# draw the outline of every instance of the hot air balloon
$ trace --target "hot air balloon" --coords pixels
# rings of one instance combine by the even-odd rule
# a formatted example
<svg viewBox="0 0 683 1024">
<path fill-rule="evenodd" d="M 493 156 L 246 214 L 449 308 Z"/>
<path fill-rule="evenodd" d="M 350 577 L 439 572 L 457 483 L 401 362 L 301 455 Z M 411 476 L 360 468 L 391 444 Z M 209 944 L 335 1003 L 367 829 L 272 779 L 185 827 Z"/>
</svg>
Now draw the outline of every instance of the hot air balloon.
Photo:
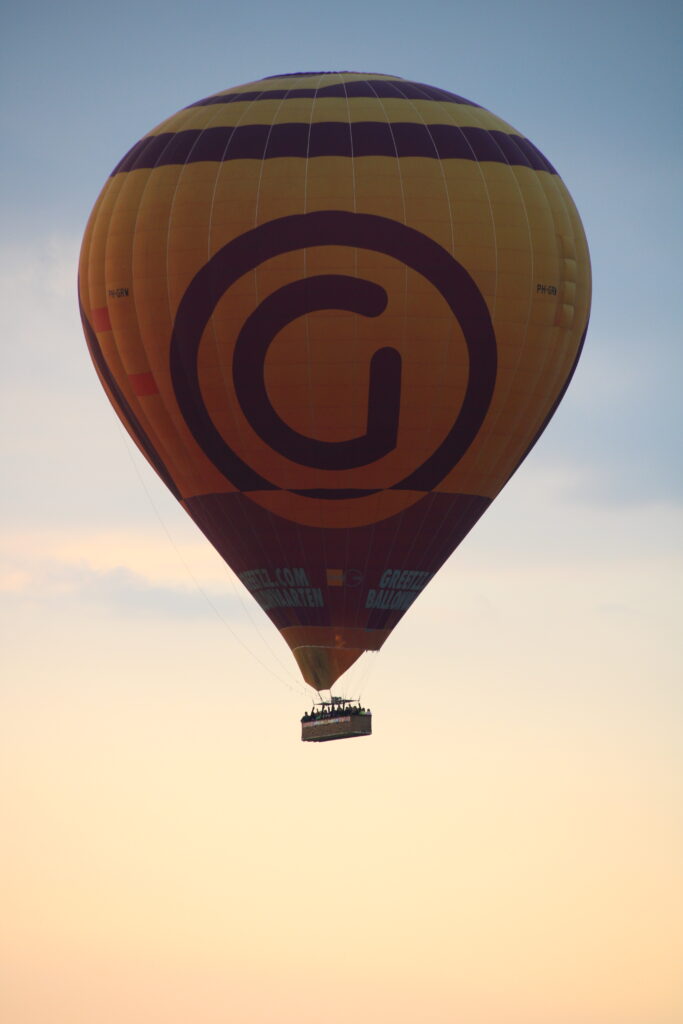
<svg viewBox="0 0 683 1024">
<path fill-rule="evenodd" d="M 586 239 L 575 205 L 554 167 L 526 137 L 479 105 L 439 88 L 387 75 L 321 72 L 277 76 L 226 90 L 185 107 L 144 136 L 114 168 L 95 205 L 84 236 L 78 277 L 82 320 L 93 363 L 114 408 L 140 450 L 281 633 L 311 688 L 327 692 L 364 651 L 378 651 L 416 598 L 487 508 L 540 436 L 565 392 L 584 342 L 590 306 L 590 268 Z M 315 712 L 304 725 L 319 728 Z"/>
</svg>

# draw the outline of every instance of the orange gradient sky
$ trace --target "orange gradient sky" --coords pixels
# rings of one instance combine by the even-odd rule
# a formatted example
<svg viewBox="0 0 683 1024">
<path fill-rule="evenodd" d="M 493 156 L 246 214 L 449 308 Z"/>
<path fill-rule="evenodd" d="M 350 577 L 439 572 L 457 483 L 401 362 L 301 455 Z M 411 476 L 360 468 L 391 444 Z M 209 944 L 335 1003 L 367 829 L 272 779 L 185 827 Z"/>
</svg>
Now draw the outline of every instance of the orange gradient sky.
<svg viewBox="0 0 683 1024">
<path fill-rule="evenodd" d="M 52 546 L 62 574 L 6 583 L 15 598 L 12 635 L 7 637 L 3 771 L 3 956 L 7 1020 L 33 1022 L 296 1020 L 341 1022 L 357 1017 L 400 1022 L 615 1022 L 677 1021 L 682 943 L 680 729 L 670 712 L 676 701 L 676 655 L 660 641 L 674 630 L 675 572 L 657 550 L 624 556 L 628 534 L 642 537 L 646 526 L 636 513 L 605 543 L 602 558 L 552 549 L 534 525 L 521 476 L 488 522 L 431 586 L 359 684 L 377 719 L 369 741 L 309 748 L 298 743 L 297 718 L 303 707 L 283 643 L 271 638 L 284 670 L 246 622 L 237 625 L 240 637 L 281 679 L 264 671 L 219 622 L 149 513 L 147 556 L 135 557 L 135 571 L 149 588 L 176 585 L 179 608 L 156 612 L 153 600 L 133 611 L 124 599 L 117 608 L 104 587 L 128 560 L 126 535 L 89 537 L 78 560 L 66 536 Z M 217 610 L 229 614 L 231 586 L 219 564 L 212 565 L 170 504 L 163 511 L 185 560 L 199 570 L 209 598 L 213 579 L 224 575 Z M 531 469 L 527 480 L 569 539 L 577 510 Z M 517 523 L 527 551 L 499 562 L 497 514 Z M 657 549 L 676 525 L 660 510 Z M 580 510 L 586 527 L 609 534 L 595 514 Z"/>
</svg>

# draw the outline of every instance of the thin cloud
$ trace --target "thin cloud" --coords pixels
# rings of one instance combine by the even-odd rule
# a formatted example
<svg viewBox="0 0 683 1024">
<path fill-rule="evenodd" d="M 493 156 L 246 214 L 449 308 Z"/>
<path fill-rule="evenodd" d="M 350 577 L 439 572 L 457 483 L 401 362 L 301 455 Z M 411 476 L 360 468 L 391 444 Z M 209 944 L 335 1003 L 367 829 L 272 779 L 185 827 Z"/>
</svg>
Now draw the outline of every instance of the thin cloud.
<svg viewBox="0 0 683 1024">
<path fill-rule="evenodd" d="M 104 570 L 91 568 L 88 564 L 42 560 L 31 563 L 17 559 L 6 561 L 0 572 L 0 592 L 3 602 L 51 605 L 55 603 L 86 607 L 92 612 L 98 608 L 123 617 L 138 618 L 142 615 L 165 619 L 179 620 L 213 618 L 218 614 L 223 620 L 243 622 L 247 617 L 238 596 L 214 589 L 208 590 L 204 587 L 171 585 L 152 581 L 122 566 Z"/>
</svg>

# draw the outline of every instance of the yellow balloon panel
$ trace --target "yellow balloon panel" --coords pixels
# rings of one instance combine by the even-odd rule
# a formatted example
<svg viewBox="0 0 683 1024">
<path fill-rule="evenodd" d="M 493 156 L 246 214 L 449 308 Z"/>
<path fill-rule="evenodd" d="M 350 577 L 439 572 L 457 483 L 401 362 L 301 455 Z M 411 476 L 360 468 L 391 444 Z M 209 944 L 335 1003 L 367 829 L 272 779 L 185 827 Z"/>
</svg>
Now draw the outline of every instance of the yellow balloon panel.
<svg viewBox="0 0 683 1024">
<path fill-rule="evenodd" d="M 572 199 L 555 170 L 535 146 L 499 118 L 457 95 L 390 76 L 318 73 L 262 80 L 202 100 L 163 122 L 124 157 L 103 189 L 85 234 L 79 279 L 84 325 L 97 370 L 114 405 L 144 453 L 295 648 L 340 646 L 352 651 L 379 645 L 425 584 L 509 478 L 549 420 L 573 372 L 587 325 L 590 300 L 590 271 L 586 239 Z M 327 675 L 324 656 L 297 656 L 318 688 L 354 657 L 331 656 Z"/>
</svg>

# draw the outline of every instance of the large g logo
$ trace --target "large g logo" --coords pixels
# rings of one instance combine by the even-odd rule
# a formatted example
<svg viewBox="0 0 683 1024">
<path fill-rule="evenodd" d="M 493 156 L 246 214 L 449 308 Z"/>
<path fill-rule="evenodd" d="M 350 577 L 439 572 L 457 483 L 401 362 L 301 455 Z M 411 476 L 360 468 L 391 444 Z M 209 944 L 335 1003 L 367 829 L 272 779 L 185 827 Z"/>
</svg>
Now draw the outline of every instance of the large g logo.
<svg viewBox="0 0 683 1024">
<path fill-rule="evenodd" d="M 281 254 L 319 246 L 345 246 L 377 252 L 396 259 L 428 280 L 444 299 L 459 324 L 468 349 L 469 373 L 465 394 L 451 428 L 433 453 L 407 475 L 391 484 L 391 490 L 432 491 L 470 447 L 489 409 L 496 376 L 496 341 L 487 305 L 471 276 L 446 250 L 421 232 L 384 217 L 338 211 L 325 211 L 279 218 L 246 232 L 221 248 L 195 276 L 179 304 L 170 346 L 171 374 L 178 404 L 193 436 L 214 465 L 241 491 L 274 491 L 279 487 L 245 462 L 227 443 L 209 415 L 200 387 L 198 361 L 201 337 L 218 302 L 229 287 L 260 264 Z M 388 296 L 379 284 L 346 275 L 329 274 L 307 277 L 278 289 L 263 300 L 243 324 L 234 349 L 232 368 L 235 393 L 252 428 L 268 445 L 294 463 L 326 470 L 345 470 L 366 466 L 384 456 L 396 446 L 401 397 L 401 359 L 397 350 L 387 345 L 374 353 L 370 366 L 366 431 L 361 435 L 340 441 L 324 441 L 295 430 L 279 416 L 268 396 L 264 375 L 265 357 L 276 335 L 293 320 L 320 309 L 339 309 L 374 318 L 384 311 Z M 338 489 L 293 490 L 297 494 L 327 499 L 361 497 L 375 492 L 367 487 L 356 490 Z"/>
<path fill-rule="evenodd" d="M 265 359 L 269 345 L 282 328 L 295 319 L 311 312 L 328 309 L 344 310 L 368 317 L 379 316 L 386 307 L 387 297 L 384 289 L 374 283 L 343 275 L 317 275 L 282 287 L 263 301 L 245 323 L 238 337 L 233 358 L 234 386 L 244 414 L 258 434 L 274 449 L 299 464 L 322 469 L 349 469 L 367 465 L 387 454 L 396 446 L 400 408 L 401 357 L 395 348 L 385 347 L 374 353 L 370 365 L 367 428 L 362 436 L 342 441 L 323 441 L 306 436 L 292 429 L 278 414 L 269 399 L 264 379 Z"/>
</svg>

